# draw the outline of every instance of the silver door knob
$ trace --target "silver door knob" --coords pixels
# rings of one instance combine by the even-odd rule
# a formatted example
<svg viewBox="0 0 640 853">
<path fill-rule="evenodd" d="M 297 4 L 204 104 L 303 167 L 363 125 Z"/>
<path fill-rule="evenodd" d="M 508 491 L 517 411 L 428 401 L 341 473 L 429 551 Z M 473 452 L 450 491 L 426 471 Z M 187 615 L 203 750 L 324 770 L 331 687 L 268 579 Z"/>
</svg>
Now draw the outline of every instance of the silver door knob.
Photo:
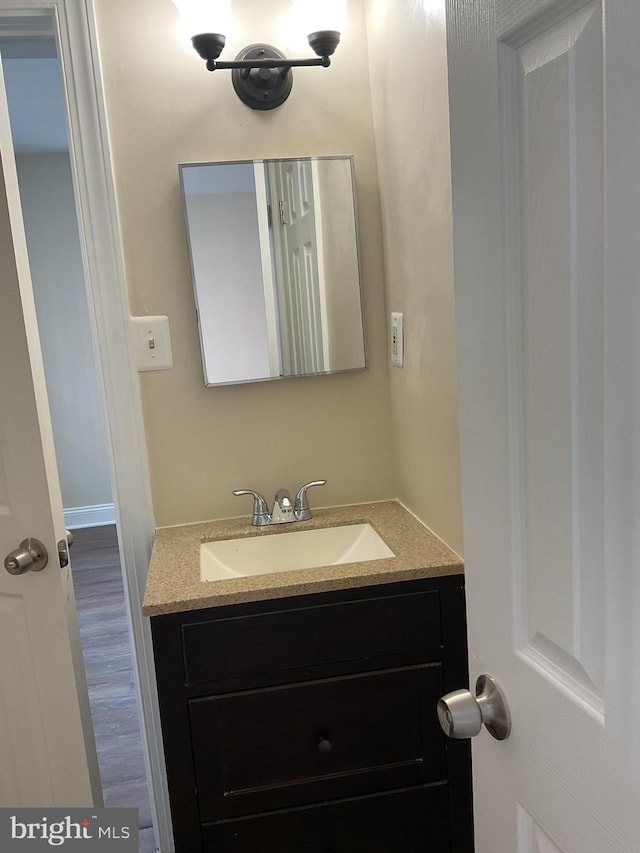
<svg viewBox="0 0 640 853">
<path fill-rule="evenodd" d="M 48 560 L 48 556 L 47 551 L 43 543 L 34 538 L 27 538 L 20 543 L 20 547 L 7 555 L 4 560 L 4 566 L 7 572 L 13 575 L 19 575 L 27 571 L 41 571 L 46 567 Z"/>
<path fill-rule="evenodd" d="M 484 725 L 492 736 L 500 741 L 508 738 L 511 730 L 511 723 L 509 710 L 504 694 L 492 676 L 484 674 L 477 678 L 475 696 L 468 690 L 458 690 L 445 695 L 438 702 L 437 711 L 440 724 L 446 735 L 454 739 L 466 739 L 476 736 Z"/>
</svg>

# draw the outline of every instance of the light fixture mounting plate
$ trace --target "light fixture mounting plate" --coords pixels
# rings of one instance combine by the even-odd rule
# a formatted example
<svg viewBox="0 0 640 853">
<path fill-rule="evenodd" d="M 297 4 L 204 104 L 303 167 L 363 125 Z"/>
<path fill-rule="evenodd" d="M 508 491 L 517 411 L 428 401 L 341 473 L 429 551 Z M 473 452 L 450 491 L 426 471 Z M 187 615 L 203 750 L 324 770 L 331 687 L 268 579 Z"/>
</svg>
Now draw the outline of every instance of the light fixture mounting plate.
<svg viewBox="0 0 640 853">
<path fill-rule="evenodd" d="M 276 68 L 260 67 L 252 68 L 232 69 L 232 84 L 240 100 L 252 109 L 269 110 L 279 107 L 288 97 L 291 91 L 293 83 L 293 75 L 290 68 Z M 254 44 L 246 47 L 239 53 L 236 59 L 241 61 L 266 60 L 286 61 L 286 56 L 272 46 L 265 44 Z"/>
</svg>

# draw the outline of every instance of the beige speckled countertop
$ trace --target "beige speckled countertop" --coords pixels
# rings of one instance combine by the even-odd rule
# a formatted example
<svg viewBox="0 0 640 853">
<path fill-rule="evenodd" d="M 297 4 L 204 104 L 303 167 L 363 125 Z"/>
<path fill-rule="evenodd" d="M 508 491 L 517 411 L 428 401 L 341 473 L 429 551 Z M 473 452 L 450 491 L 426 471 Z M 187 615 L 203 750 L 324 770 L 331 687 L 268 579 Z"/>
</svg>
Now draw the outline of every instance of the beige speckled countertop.
<svg viewBox="0 0 640 853">
<path fill-rule="evenodd" d="M 143 613 L 148 616 L 246 602 L 429 577 L 458 574 L 464 570 L 462 560 L 396 501 L 315 510 L 311 521 L 260 528 L 251 527 L 249 517 L 245 517 L 158 529 L 155 536 L 144 598 Z M 199 549 L 202 542 L 241 537 L 277 535 L 288 532 L 361 523 L 368 522 L 384 540 L 396 556 L 384 559 L 205 582 L 200 580 Z"/>
</svg>

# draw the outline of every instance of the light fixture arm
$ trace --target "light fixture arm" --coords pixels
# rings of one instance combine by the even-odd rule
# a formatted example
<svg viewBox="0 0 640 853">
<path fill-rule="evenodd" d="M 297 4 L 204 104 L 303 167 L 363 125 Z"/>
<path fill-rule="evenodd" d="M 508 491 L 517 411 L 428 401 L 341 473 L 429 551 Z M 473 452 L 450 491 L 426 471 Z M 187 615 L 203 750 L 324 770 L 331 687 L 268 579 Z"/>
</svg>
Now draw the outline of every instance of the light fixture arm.
<svg viewBox="0 0 640 853">
<path fill-rule="evenodd" d="M 300 67 L 317 66 L 329 67 L 332 59 L 328 56 L 299 59 L 283 59 L 271 58 L 227 61 L 213 60 L 208 60 L 206 68 L 210 71 L 217 70 L 267 68 L 267 69 Z"/>
</svg>

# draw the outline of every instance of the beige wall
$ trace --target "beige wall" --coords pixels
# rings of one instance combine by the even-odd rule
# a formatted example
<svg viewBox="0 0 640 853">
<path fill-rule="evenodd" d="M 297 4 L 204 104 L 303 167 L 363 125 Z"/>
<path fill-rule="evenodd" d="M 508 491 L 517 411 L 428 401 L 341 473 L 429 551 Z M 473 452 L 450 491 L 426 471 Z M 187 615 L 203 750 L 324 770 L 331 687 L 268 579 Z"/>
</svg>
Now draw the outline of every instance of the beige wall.
<svg viewBox="0 0 640 853">
<path fill-rule="evenodd" d="M 331 69 L 309 68 L 295 70 L 292 96 L 279 110 L 261 113 L 245 107 L 232 91 L 229 72 L 208 73 L 194 51 L 177 39 L 177 12 L 170 0 L 96 0 L 98 26 L 129 293 L 132 315 L 168 314 L 170 321 L 175 369 L 140 375 L 156 523 L 162 525 L 249 513 L 250 501 L 230 496 L 232 488 L 254 487 L 270 497 L 277 487 L 294 488 L 307 480 L 324 476 L 330 483 L 313 495 L 312 506 L 382 499 L 397 495 L 392 453 L 382 274 L 381 229 L 364 25 L 360 0 L 351 3 L 349 27 Z M 354 154 L 370 370 L 363 373 L 204 389 L 177 168 L 177 163 L 312 154 Z M 293 42 L 284 25 L 289 0 L 234 0 L 237 31 L 229 36 L 225 55 L 233 57 L 243 45 L 257 41 L 271 42 L 289 55 L 309 52 L 304 39 Z"/>
<path fill-rule="evenodd" d="M 448 110 L 444 0 L 401 2 L 394 0 L 367 0 L 367 17 L 371 66 L 371 85 L 383 218 L 387 310 L 405 313 L 405 368 L 390 368 L 391 405 L 400 499 L 424 522 L 460 554 L 462 543 L 456 391 L 454 304 Z"/>
</svg>

